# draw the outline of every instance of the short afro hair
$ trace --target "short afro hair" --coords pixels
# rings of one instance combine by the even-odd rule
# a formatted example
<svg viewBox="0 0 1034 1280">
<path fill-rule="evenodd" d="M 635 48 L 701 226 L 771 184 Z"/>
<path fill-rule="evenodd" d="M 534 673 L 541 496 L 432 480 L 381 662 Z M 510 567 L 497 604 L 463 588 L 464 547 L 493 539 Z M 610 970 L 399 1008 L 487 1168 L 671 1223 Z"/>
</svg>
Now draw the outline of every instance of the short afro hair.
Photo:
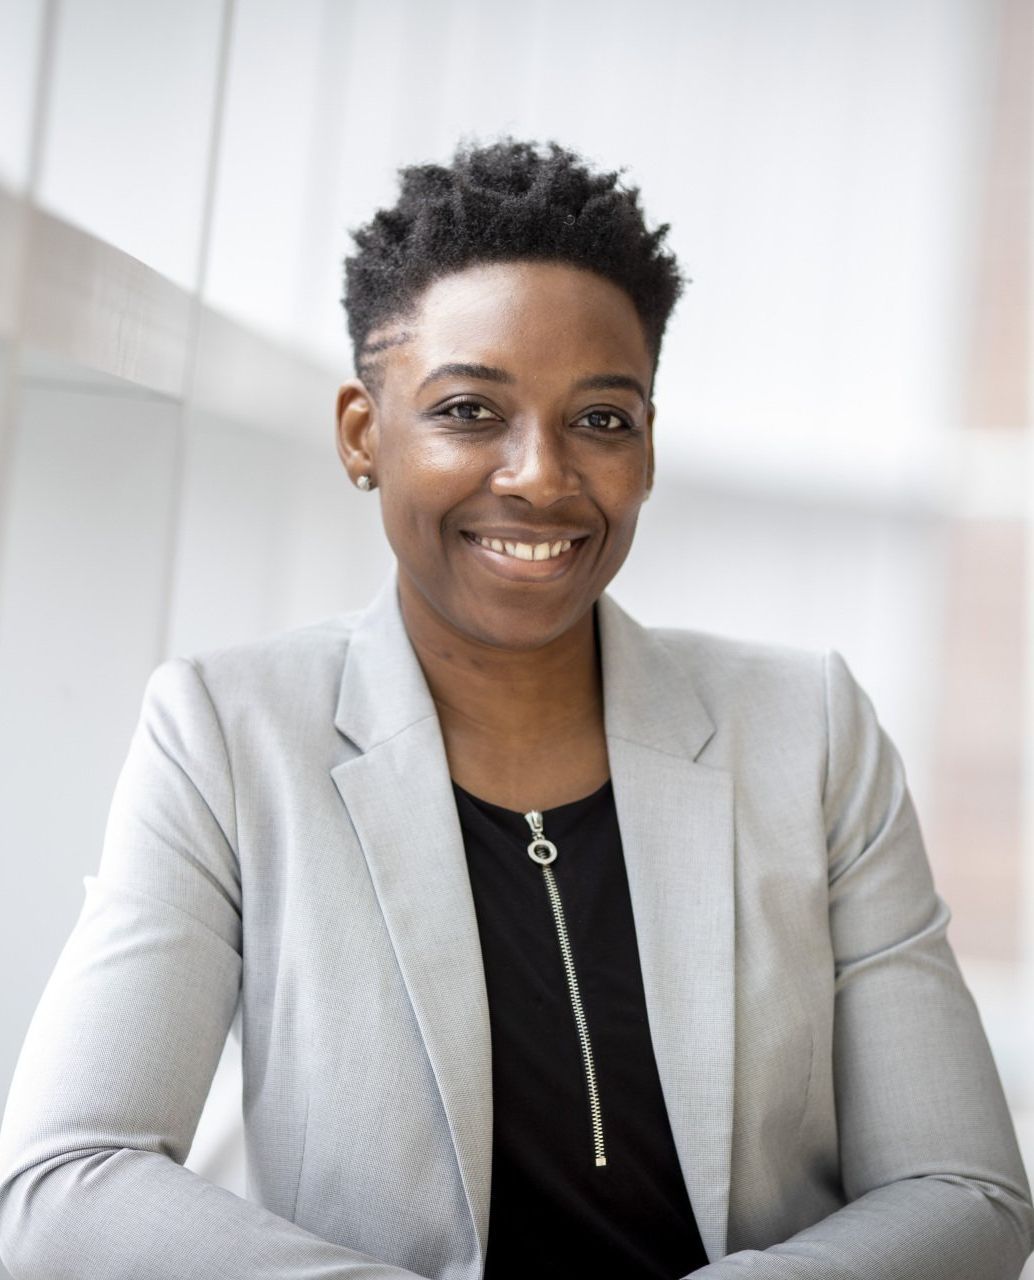
<svg viewBox="0 0 1034 1280">
<path fill-rule="evenodd" d="M 544 148 L 506 136 L 485 146 L 461 141 L 448 168 L 431 162 L 400 169 L 401 191 L 394 208 L 378 210 L 368 224 L 350 231 L 357 251 L 344 259 L 345 306 L 356 371 L 375 395 L 382 379 L 377 354 L 395 342 L 371 340 L 385 325 L 412 315 L 424 290 L 436 279 L 475 264 L 532 259 L 565 262 L 591 270 L 626 290 L 641 320 L 656 371 L 663 334 L 671 312 L 686 283 L 674 255 L 662 247 L 670 223 L 648 232 L 639 203 L 639 188 L 619 185 L 620 172 L 594 173 L 578 155 L 551 140 Z"/>
</svg>

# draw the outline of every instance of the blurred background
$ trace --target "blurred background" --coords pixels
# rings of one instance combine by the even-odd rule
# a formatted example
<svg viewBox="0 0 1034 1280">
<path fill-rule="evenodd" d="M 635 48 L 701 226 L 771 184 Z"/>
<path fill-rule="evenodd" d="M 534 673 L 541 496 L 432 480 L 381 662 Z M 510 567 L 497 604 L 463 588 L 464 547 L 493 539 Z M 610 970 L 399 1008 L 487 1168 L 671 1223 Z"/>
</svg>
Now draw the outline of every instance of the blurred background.
<svg viewBox="0 0 1034 1280">
<path fill-rule="evenodd" d="M 1031 442 L 1034 0 L 381 0 L 0 0 L 0 961 L 0 1094 L 3 1098 L 31 1015 L 98 864 L 109 803 L 150 671 L 164 658 L 256 636 L 364 605 L 391 565 L 373 498 L 352 489 L 333 449 L 335 388 L 352 370 L 339 298 L 348 231 L 394 200 L 398 165 L 449 157 L 461 136 L 554 138 L 640 187 L 650 224 L 670 222 L 670 242 L 692 279 L 666 337 L 656 389 L 658 482 L 613 595 L 641 620 L 842 651 L 904 757 L 939 889 L 955 913 L 949 934 L 983 1015 L 1030 1168 L 1034 1167 L 1034 712 L 1031 672 L 1034 455 Z M 188 1165 L 243 1195 L 239 1046 L 229 1037 Z"/>
</svg>

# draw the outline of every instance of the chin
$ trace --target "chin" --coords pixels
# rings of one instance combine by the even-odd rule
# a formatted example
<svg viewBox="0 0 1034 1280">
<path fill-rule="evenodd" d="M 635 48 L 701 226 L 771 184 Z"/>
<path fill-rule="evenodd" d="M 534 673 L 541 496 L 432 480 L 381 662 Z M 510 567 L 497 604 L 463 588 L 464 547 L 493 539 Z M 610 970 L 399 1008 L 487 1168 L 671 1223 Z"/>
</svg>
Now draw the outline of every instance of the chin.
<svg viewBox="0 0 1034 1280">
<path fill-rule="evenodd" d="M 471 612 L 451 614 L 449 620 L 454 629 L 481 643 L 497 648 L 515 651 L 530 651 L 541 648 L 562 636 L 577 624 L 594 603 L 591 599 L 577 607 L 545 608 L 531 597 L 523 605 L 495 608 L 483 606 Z"/>
</svg>

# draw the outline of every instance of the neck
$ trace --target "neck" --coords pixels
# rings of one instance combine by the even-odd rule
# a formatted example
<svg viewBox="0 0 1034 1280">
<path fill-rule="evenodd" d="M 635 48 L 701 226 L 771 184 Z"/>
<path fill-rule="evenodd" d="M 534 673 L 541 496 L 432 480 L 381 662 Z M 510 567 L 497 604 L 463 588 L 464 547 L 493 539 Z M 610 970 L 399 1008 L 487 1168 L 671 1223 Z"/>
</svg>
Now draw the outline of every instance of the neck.
<svg viewBox="0 0 1034 1280">
<path fill-rule="evenodd" d="M 494 753 L 523 754 L 538 743 L 574 739 L 591 730 L 602 730 L 602 687 L 592 608 L 564 634 L 534 650 L 506 650 L 462 635 L 430 607 L 422 595 L 400 580 L 400 602 L 407 632 L 419 660 L 446 734 L 457 733 L 468 739 L 484 739 Z"/>
</svg>

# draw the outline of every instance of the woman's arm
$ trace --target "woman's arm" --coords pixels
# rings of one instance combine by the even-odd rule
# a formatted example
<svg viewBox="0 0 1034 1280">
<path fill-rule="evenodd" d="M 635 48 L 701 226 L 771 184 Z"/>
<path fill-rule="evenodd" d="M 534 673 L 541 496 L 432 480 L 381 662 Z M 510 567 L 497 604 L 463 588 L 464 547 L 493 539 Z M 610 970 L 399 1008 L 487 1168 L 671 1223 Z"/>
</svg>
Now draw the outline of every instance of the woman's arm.
<svg viewBox="0 0 1034 1280">
<path fill-rule="evenodd" d="M 935 889 L 899 755 L 879 725 L 870 701 L 834 650 L 827 655 L 828 759 L 824 798 L 829 859 L 829 922 L 837 968 L 833 1056 L 842 1182 L 850 1204 L 768 1250 L 740 1250 L 692 1274 L 703 1277 L 769 1280 L 1015 1280 L 1034 1247 L 1034 1214 L 1031 1197 L 999 1078 L 974 1004 L 945 936 L 950 914 Z"/>
<path fill-rule="evenodd" d="M 147 684 L 141 716 L 113 797 L 99 873 L 86 878 L 86 901 L 37 1007 L 19 1059 L 0 1132 L 0 1256 L 15 1280 L 172 1280 L 217 1276 L 224 1280 L 398 1280 L 413 1274 L 325 1240 L 183 1168 L 238 1001 L 242 967 L 239 868 L 232 778 L 216 714 L 193 663 L 175 658 L 159 666 Z"/>
</svg>

